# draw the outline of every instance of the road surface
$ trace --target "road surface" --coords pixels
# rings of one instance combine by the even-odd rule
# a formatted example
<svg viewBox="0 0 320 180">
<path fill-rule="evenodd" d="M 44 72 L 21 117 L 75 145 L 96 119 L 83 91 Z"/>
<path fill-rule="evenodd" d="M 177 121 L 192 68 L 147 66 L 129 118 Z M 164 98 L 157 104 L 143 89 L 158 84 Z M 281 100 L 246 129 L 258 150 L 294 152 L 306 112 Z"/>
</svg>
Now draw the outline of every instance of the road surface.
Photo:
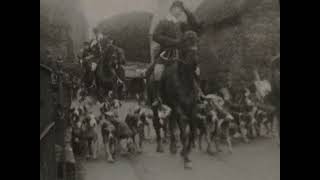
<svg viewBox="0 0 320 180">
<path fill-rule="evenodd" d="M 254 139 L 250 144 L 238 143 L 234 144 L 233 154 L 228 154 L 225 147 L 224 151 L 213 156 L 210 156 L 203 151 L 194 149 L 190 156 L 193 161 L 193 170 L 184 170 L 182 160 L 179 155 L 173 155 L 169 153 L 168 146 L 165 147 L 166 152 L 160 154 L 155 152 L 156 147 L 154 143 L 145 142 L 143 153 L 134 157 L 121 157 L 113 164 L 108 163 L 105 159 L 101 151 L 98 160 L 83 162 L 83 179 L 88 180 L 175 180 L 234 180 L 280 180 L 280 147 L 276 144 L 274 140 L 266 138 Z M 120 112 L 124 112 L 134 103 L 126 103 Z M 120 118 L 124 117 L 125 113 L 120 113 Z"/>
</svg>

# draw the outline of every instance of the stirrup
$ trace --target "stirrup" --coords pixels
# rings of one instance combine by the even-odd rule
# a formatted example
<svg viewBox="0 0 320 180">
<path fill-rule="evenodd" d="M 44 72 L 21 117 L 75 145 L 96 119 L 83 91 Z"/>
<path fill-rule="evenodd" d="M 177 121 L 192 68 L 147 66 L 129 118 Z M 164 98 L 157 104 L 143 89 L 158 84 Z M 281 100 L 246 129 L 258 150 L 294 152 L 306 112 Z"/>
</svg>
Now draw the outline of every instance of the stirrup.
<svg viewBox="0 0 320 180">
<path fill-rule="evenodd" d="M 157 98 L 152 104 L 153 107 L 157 106 L 162 104 L 162 100 L 159 98 Z"/>
<path fill-rule="evenodd" d="M 158 106 L 160 102 L 158 101 L 160 100 L 156 100 L 154 101 L 153 101 L 151 105 L 152 105 L 152 107 Z"/>
</svg>

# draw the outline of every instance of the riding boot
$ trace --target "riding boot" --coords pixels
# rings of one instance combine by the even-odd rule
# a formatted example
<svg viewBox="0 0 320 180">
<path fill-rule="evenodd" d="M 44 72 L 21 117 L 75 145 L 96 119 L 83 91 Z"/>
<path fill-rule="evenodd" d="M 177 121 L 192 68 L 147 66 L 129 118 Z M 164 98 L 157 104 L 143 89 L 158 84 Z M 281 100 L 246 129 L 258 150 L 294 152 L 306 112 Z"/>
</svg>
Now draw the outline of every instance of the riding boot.
<svg viewBox="0 0 320 180">
<path fill-rule="evenodd" d="M 154 70 L 154 67 L 156 63 L 155 61 L 153 62 L 152 63 L 149 67 L 148 66 L 145 72 L 145 77 L 148 78 L 150 77 Z"/>
<path fill-rule="evenodd" d="M 195 79 L 194 80 L 194 86 L 196 90 L 198 98 L 198 100 L 201 100 L 205 98 L 205 96 L 199 85 L 198 81 Z"/>
</svg>

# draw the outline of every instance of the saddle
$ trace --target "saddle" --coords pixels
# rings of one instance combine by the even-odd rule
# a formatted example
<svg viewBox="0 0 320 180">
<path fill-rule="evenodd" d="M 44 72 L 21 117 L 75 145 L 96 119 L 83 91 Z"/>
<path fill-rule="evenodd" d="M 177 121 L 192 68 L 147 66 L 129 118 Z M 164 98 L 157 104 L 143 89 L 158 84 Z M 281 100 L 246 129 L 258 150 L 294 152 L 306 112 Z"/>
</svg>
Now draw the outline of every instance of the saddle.
<svg viewBox="0 0 320 180">
<path fill-rule="evenodd" d="M 162 63 L 166 65 L 166 64 L 170 64 L 176 60 L 180 59 L 179 58 L 179 50 L 177 49 L 167 49 L 160 53 L 159 57 L 160 63 Z"/>
<path fill-rule="evenodd" d="M 153 72 L 151 75 L 151 79 L 153 80 L 160 81 L 162 76 L 162 74 L 165 69 L 165 67 L 173 63 L 178 60 L 179 60 L 179 53 L 178 49 L 168 49 L 163 51 L 159 54 L 158 60 L 157 58 L 156 63 L 157 64 L 155 64 Z"/>
</svg>

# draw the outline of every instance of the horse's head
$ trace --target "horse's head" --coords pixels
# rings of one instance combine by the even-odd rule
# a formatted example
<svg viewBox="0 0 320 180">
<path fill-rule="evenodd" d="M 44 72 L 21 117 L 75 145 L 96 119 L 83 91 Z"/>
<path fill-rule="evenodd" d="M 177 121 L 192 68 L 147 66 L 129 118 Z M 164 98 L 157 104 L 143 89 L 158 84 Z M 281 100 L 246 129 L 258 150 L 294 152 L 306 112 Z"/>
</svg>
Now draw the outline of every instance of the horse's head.
<svg viewBox="0 0 320 180">
<path fill-rule="evenodd" d="M 197 55 L 198 51 L 198 45 L 199 39 L 195 31 L 188 31 L 186 32 L 185 32 L 182 38 L 181 48 L 182 58 L 185 63 L 194 65 L 195 64 L 197 63 L 197 59 L 198 59 Z"/>
<path fill-rule="evenodd" d="M 198 58 L 198 38 L 197 34 L 193 31 L 187 31 L 183 36 L 181 46 L 181 58 L 178 64 L 179 64 L 179 72 L 182 76 L 181 77 L 187 81 L 185 82 L 189 82 L 191 83 L 193 82 L 194 74 L 196 70 Z"/>
<path fill-rule="evenodd" d="M 104 54 L 104 59 L 107 59 L 109 65 L 111 62 L 111 64 L 114 63 L 118 62 L 120 58 L 121 58 L 119 53 L 118 52 L 117 48 L 114 46 L 110 45 L 105 47 L 106 50 Z"/>
<path fill-rule="evenodd" d="M 198 38 L 197 34 L 193 31 L 188 31 L 186 32 L 185 32 L 182 39 L 181 48 L 181 58 L 182 64 L 183 64 L 188 67 L 188 71 L 189 70 L 195 71 L 198 59 Z"/>
</svg>

